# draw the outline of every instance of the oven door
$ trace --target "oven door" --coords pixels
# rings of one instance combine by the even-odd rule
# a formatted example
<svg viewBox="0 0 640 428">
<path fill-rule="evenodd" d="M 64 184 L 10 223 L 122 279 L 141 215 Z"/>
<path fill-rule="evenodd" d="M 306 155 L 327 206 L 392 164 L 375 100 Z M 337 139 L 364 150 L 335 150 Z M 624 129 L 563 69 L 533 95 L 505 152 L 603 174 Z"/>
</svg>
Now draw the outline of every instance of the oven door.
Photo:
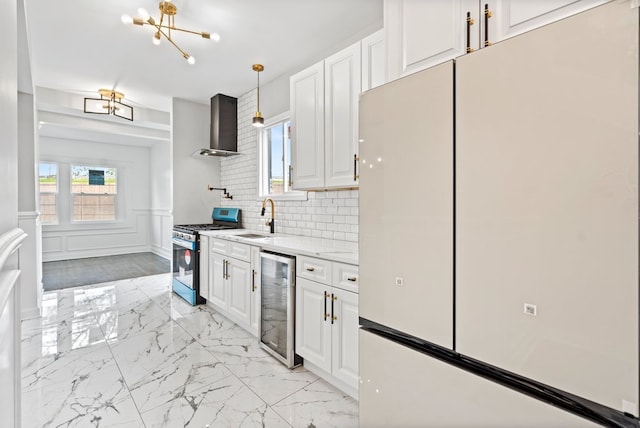
<svg viewBox="0 0 640 428">
<path fill-rule="evenodd" d="M 172 288 L 175 293 L 179 295 L 192 305 L 200 303 L 198 281 L 199 279 L 199 256 L 196 242 L 189 241 L 173 237 L 173 271 Z"/>
</svg>

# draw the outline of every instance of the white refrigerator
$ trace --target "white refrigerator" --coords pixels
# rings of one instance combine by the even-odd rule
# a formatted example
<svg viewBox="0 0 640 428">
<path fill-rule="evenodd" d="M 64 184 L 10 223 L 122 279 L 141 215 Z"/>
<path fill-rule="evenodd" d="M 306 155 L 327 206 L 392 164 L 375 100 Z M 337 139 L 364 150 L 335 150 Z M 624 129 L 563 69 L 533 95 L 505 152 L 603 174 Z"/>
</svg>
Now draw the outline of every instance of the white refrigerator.
<svg viewBox="0 0 640 428">
<path fill-rule="evenodd" d="M 639 11 L 627 1 L 614 1 L 363 93 L 360 103 L 360 320 L 360 426 L 571 426 L 596 423 L 614 426 L 638 426 L 639 381 L 638 168 L 638 56 Z"/>
</svg>

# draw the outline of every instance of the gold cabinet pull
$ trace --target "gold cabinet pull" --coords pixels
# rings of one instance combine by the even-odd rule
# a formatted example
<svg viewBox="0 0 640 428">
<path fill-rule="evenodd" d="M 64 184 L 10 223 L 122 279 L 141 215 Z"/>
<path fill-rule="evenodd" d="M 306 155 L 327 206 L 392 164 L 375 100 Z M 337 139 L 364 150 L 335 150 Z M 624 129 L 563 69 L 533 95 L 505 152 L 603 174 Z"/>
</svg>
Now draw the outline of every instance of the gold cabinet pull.
<svg viewBox="0 0 640 428">
<path fill-rule="evenodd" d="M 357 277 L 348 277 L 347 280 L 352 282 L 356 282 L 357 281 Z"/>
<path fill-rule="evenodd" d="M 488 4 L 485 4 L 484 7 L 484 46 L 486 47 L 491 45 L 492 44 L 489 40 L 489 18 L 493 17 L 492 16 L 492 13 L 490 9 Z"/>
<path fill-rule="evenodd" d="M 326 321 L 329 316 L 330 318 L 330 314 L 328 313 L 327 312 L 327 299 L 329 296 L 329 292 L 328 294 L 325 290 L 324 293 L 324 321 Z"/>
<path fill-rule="evenodd" d="M 357 173 L 357 164 L 359 160 L 359 156 L 356 154 L 354 154 L 354 159 L 353 176 L 353 180 L 356 181 L 358 180 L 359 176 Z"/>
<path fill-rule="evenodd" d="M 331 316 L 332 314 L 331 320 L 331 324 L 335 324 L 334 323 L 335 320 L 336 322 L 337 318 L 334 314 L 334 303 L 337 299 L 337 295 L 336 297 L 332 292 L 331 297 Z"/>
<path fill-rule="evenodd" d="M 466 53 L 474 52 L 472 51 L 474 50 L 471 46 L 471 39 L 470 35 L 471 31 L 471 26 L 474 25 L 474 21 L 471 17 L 471 14 L 469 10 L 466 15 Z"/>
<path fill-rule="evenodd" d="M 315 268 L 313 267 L 308 267 L 304 269 L 308 270 L 307 271 L 311 272 L 315 271 Z"/>
</svg>

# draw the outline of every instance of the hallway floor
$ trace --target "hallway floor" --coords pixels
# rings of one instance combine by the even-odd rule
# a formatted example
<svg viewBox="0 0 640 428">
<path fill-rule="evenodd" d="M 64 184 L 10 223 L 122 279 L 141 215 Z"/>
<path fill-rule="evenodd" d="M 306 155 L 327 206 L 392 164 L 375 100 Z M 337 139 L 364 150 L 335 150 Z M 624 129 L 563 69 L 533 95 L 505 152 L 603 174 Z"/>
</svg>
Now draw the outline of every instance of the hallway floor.
<svg viewBox="0 0 640 428">
<path fill-rule="evenodd" d="M 191 306 L 169 291 L 171 274 L 162 274 L 43 293 L 43 317 L 22 322 L 23 427 L 244 427 L 358 427 L 358 403 L 303 368 L 289 370 L 259 347 L 257 339 L 205 305 Z"/>
<path fill-rule="evenodd" d="M 171 272 L 171 261 L 149 252 L 137 253 L 67 260 L 44 262 L 42 276 L 43 287 L 45 291 L 113 281 Z"/>
</svg>

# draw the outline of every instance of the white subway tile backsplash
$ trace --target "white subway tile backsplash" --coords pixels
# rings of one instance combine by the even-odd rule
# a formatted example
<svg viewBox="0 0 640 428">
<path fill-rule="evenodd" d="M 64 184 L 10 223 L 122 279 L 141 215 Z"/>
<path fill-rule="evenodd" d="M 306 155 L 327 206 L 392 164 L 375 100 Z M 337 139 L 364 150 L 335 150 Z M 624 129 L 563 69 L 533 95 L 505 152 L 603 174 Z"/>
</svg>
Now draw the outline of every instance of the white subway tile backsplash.
<svg viewBox="0 0 640 428">
<path fill-rule="evenodd" d="M 276 231 L 290 234 L 358 242 L 358 190 L 332 191 L 322 192 L 307 192 L 307 201 L 276 201 Z M 256 102 L 256 91 L 252 90 L 238 98 L 238 150 L 242 155 L 221 159 L 221 187 L 225 187 L 233 196 L 233 200 L 223 199 L 222 205 L 242 208 L 242 221 L 245 228 L 256 231 L 268 232 L 269 228 L 263 224 L 267 217 L 260 217 L 261 205 L 258 194 L 258 134 L 251 124 Z"/>
</svg>

